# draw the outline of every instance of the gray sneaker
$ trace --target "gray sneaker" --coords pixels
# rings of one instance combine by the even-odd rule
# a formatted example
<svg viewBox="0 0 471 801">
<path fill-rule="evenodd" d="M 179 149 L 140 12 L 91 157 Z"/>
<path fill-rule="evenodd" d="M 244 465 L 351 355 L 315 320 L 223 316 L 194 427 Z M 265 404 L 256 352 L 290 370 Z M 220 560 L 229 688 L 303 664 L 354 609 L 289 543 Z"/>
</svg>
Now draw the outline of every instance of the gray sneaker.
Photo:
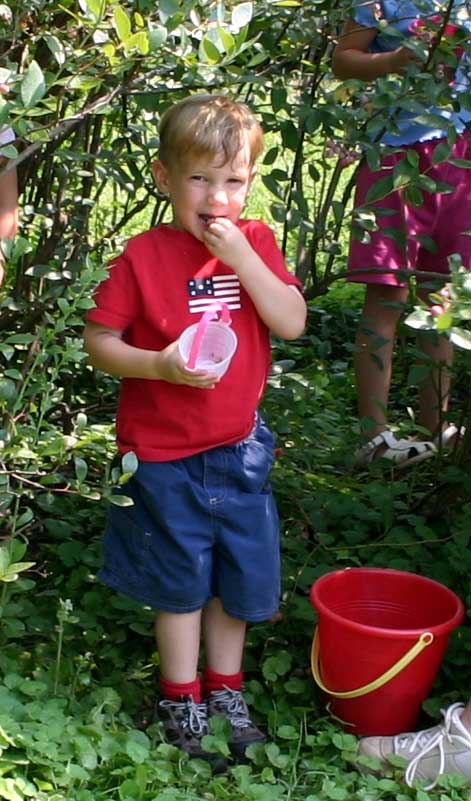
<svg viewBox="0 0 471 801">
<path fill-rule="evenodd" d="M 249 745 L 259 743 L 266 743 L 266 736 L 255 726 L 250 717 L 248 708 L 241 692 L 226 688 L 226 689 L 211 692 L 207 700 L 207 711 L 208 717 L 217 716 L 223 716 L 228 719 L 232 726 L 232 734 L 228 744 L 234 759 L 241 761 L 245 756 L 245 750 Z"/>
<path fill-rule="evenodd" d="M 434 787 L 439 776 L 445 773 L 458 773 L 468 778 L 471 784 L 471 733 L 462 725 L 461 716 L 464 705 L 457 703 L 442 711 L 444 718 L 443 723 L 422 731 L 382 737 L 367 737 L 360 740 L 358 753 L 365 756 L 374 757 L 387 764 L 389 755 L 400 756 L 408 762 L 405 772 L 406 785 L 412 786 L 415 780 L 433 780 L 425 789 L 429 790 Z"/>
<path fill-rule="evenodd" d="M 201 741 L 203 737 L 209 733 L 207 718 L 207 708 L 206 703 L 196 703 L 191 696 L 182 696 L 180 702 L 166 699 L 162 700 L 157 704 L 155 712 L 155 720 L 162 722 L 167 742 L 185 751 L 190 757 L 203 759 L 211 764 L 215 772 L 223 772 L 227 766 L 226 761 L 218 755 L 207 752 L 203 749 Z"/>
</svg>

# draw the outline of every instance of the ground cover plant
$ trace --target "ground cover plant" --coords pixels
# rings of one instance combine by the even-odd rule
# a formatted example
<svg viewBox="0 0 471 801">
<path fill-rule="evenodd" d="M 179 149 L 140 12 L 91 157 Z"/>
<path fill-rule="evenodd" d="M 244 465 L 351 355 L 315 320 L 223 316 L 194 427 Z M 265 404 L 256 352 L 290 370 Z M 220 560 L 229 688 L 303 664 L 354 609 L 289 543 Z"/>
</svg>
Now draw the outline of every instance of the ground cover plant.
<svg viewBox="0 0 471 801">
<path fill-rule="evenodd" d="M 171 0 L 109 3 L 99 0 L 0 4 L 0 80 L 10 82 L 10 93 L 0 99 L 0 124 L 13 124 L 18 140 L 1 151 L 20 170 L 22 218 L 20 234 L 8 248 L 8 274 L 0 293 L 0 795 L 8 801 L 202 801 L 353 801 L 460 800 L 470 795 L 458 778 L 443 778 L 432 793 L 405 788 L 393 766 L 387 778 L 357 771 L 355 738 L 329 717 L 310 672 L 310 647 L 316 617 L 308 593 L 317 577 L 335 568 L 359 565 L 388 566 L 429 575 L 453 588 L 471 610 L 470 559 L 471 497 L 468 444 L 401 476 L 377 464 L 366 474 L 353 470 L 353 451 L 357 434 L 351 356 L 362 291 L 343 284 L 355 162 L 350 159 L 371 128 L 382 126 L 393 92 L 386 80 L 361 103 L 356 82 L 334 83 L 329 71 L 330 51 L 346 8 L 335 2 L 218 3 Z M 215 777 L 205 763 L 189 761 L 163 742 L 159 726 L 147 724 L 153 701 L 158 658 L 153 641 L 152 613 L 109 591 L 96 580 L 107 500 L 115 483 L 124 482 L 133 468 L 133 457 L 115 460 L 113 422 L 117 382 L 87 367 L 81 337 L 83 318 L 105 263 L 129 235 L 166 217 L 167 205 L 150 181 L 148 166 L 156 147 L 156 124 L 160 112 L 174 97 L 206 88 L 229 90 L 253 104 L 267 129 L 267 149 L 249 211 L 274 225 L 292 268 L 304 279 L 311 309 L 306 334 L 294 343 L 273 342 L 274 366 L 263 410 L 278 438 L 280 453 L 272 475 L 283 525 L 283 596 L 279 619 L 250 629 L 246 658 L 247 696 L 270 743 L 251 752 L 248 762 Z M 399 431 L 406 424 L 418 377 L 409 367 L 415 326 L 448 332 L 459 346 L 453 404 L 456 423 L 469 420 L 469 283 L 456 263 L 450 304 L 433 318 L 411 302 L 409 324 L 403 326 L 392 400 L 393 420 Z M 454 635 L 424 714 L 424 722 L 438 718 L 440 706 L 468 696 L 471 637 L 468 621 Z M 449 89 L 425 73 L 405 78 L 403 103 L 420 102 L 440 90 L 441 103 L 449 102 Z M 418 199 L 427 182 L 414 163 L 401 164 L 392 180 Z M 210 746 L 225 753 L 227 734 L 223 726 L 212 731 Z M 374 221 L 366 208 L 355 220 L 362 237 Z M 373 142 L 368 147 L 371 161 L 378 156 Z"/>
</svg>

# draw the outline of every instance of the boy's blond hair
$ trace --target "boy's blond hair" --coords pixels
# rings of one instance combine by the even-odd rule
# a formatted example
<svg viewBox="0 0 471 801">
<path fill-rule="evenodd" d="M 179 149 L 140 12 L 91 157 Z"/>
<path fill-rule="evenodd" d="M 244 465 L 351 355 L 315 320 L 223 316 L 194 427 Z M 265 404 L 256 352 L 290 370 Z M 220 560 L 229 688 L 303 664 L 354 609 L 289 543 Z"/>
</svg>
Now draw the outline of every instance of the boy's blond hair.
<svg viewBox="0 0 471 801">
<path fill-rule="evenodd" d="M 264 138 L 262 128 L 247 105 L 219 94 L 197 94 L 188 97 L 168 108 L 162 116 L 159 127 L 160 140 L 159 157 L 164 166 L 171 167 L 174 162 L 182 164 L 188 155 L 199 158 L 214 158 L 223 153 L 225 163 L 232 163 L 247 141 L 249 146 L 250 163 L 254 164 L 264 147 Z"/>
</svg>

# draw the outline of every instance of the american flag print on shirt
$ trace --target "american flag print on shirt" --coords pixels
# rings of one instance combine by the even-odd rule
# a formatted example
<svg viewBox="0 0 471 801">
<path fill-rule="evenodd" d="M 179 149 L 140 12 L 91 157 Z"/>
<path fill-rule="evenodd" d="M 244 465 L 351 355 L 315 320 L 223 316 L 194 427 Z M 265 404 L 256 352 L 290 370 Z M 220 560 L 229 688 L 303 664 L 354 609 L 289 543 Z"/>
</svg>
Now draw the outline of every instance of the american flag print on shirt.
<svg viewBox="0 0 471 801">
<path fill-rule="evenodd" d="M 215 300 L 226 303 L 230 310 L 241 309 L 240 286 L 240 282 L 238 278 L 235 274 L 227 274 L 225 275 L 217 275 L 210 277 L 195 278 L 188 281 L 189 311 L 192 313 L 202 313 L 209 309 Z"/>
</svg>

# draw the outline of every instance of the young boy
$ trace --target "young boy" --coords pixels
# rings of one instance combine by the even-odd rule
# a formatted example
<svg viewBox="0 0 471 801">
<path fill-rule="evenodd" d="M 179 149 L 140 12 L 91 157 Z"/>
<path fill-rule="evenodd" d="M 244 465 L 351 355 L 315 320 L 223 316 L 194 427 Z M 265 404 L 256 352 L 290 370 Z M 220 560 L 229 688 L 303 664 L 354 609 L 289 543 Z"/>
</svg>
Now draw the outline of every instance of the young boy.
<svg viewBox="0 0 471 801">
<path fill-rule="evenodd" d="M 240 219 L 263 145 L 263 130 L 247 107 L 224 96 L 198 94 L 169 107 L 161 119 L 159 159 L 151 167 L 159 189 L 170 196 L 174 219 L 130 240 L 123 254 L 113 261 L 109 276 L 96 293 L 96 307 L 89 312 L 85 333 L 86 348 L 95 367 L 123 378 L 117 418 L 117 439 L 120 452 L 135 451 L 139 469 L 121 491 L 133 499 L 134 506 L 111 506 L 105 541 L 105 564 L 99 576 L 110 586 L 156 609 L 156 638 L 160 661 L 160 700 L 157 710 L 168 740 L 194 756 L 206 757 L 200 741 L 208 731 L 207 716 L 224 715 L 232 724 L 230 747 L 234 758 L 242 757 L 248 744 L 266 740 L 251 720 L 242 693 L 242 660 L 247 622 L 266 621 L 276 612 L 279 600 L 279 524 L 268 478 L 273 461 L 273 436 L 256 412 L 267 380 L 270 362 L 269 331 L 287 339 L 298 338 L 305 326 L 306 308 L 297 279 L 288 272 L 271 230 L 262 222 Z M 188 370 L 178 352 L 178 336 L 217 299 L 228 303 L 239 346 L 223 379 L 204 369 Z M 203 637 L 206 665 L 201 682 L 198 673 L 200 633 Z"/>
</svg>

